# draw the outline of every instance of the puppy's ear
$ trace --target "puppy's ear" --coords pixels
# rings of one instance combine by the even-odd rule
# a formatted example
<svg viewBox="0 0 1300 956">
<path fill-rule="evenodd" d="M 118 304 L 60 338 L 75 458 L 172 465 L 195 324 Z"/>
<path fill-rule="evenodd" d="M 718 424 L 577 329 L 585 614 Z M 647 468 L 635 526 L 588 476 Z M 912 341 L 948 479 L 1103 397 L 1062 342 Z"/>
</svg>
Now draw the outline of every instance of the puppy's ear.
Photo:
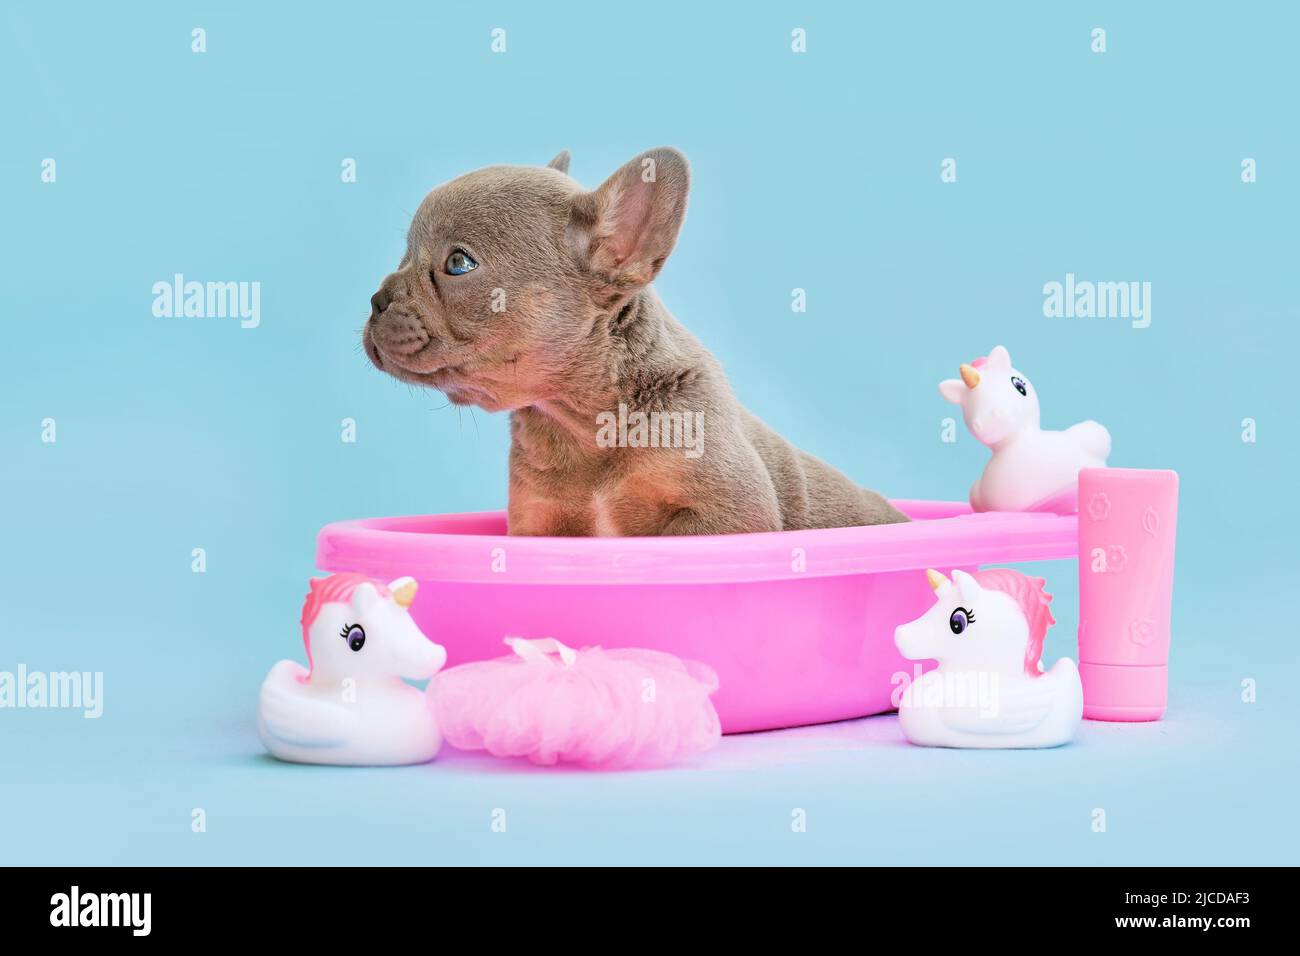
<svg viewBox="0 0 1300 956">
<path fill-rule="evenodd" d="M 547 164 L 548 168 L 558 170 L 559 172 L 567 174 L 569 169 L 571 156 L 568 150 L 562 150 Z"/>
<path fill-rule="evenodd" d="M 599 286 L 598 292 L 611 303 L 653 281 L 671 251 L 684 217 L 689 186 L 689 167 L 684 156 L 672 148 L 660 147 L 641 154 L 623 166 L 595 191 L 575 198 L 570 232 L 578 255 Z"/>
</svg>

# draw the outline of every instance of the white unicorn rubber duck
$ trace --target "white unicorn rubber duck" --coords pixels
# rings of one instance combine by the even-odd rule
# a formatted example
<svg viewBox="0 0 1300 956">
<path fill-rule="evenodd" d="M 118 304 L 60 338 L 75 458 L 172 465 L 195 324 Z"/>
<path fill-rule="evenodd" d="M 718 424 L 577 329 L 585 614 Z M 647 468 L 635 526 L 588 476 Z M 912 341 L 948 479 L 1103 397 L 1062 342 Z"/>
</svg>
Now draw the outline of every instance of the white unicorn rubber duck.
<svg viewBox="0 0 1300 956">
<path fill-rule="evenodd" d="M 443 742 L 433 711 L 422 691 L 402 681 L 430 679 L 446 662 L 446 649 L 426 638 L 408 614 L 418 586 L 409 576 L 386 585 L 359 574 L 343 573 L 313 580 L 300 617 L 310 670 L 290 660 L 279 661 L 268 673 L 259 695 L 258 724 L 260 738 L 271 754 L 282 760 L 304 763 L 350 765 L 392 765 L 421 763 L 433 759 Z"/>
<path fill-rule="evenodd" d="M 938 665 L 905 688 L 899 704 L 900 727 L 909 742 L 923 746 L 966 748 L 1037 748 L 1057 746 L 1071 741 L 1082 718 L 1082 687 L 1075 662 L 1063 657 L 1048 672 L 1042 672 L 1040 657 L 1046 631 L 1053 621 L 1042 578 L 1031 578 L 1011 569 L 992 569 L 971 574 L 956 570 L 951 581 L 935 570 L 925 572 L 936 595 L 936 604 L 925 615 L 896 629 L 895 644 L 906 659 L 938 661 Z"/>
<path fill-rule="evenodd" d="M 1050 511 L 1070 514 L 1077 511 L 1077 476 L 1081 468 L 1104 467 L 1111 449 L 1111 436 L 1105 427 L 1094 421 L 1085 421 L 1060 432 L 1040 428 L 1040 408 L 1036 391 L 1026 378 L 1012 366 L 1007 348 L 996 346 L 988 356 L 960 366 L 960 378 L 942 381 L 938 387 L 945 400 L 961 406 L 966 425 L 973 436 L 992 450 L 992 457 L 970 491 L 970 504 L 975 511 Z"/>
</svg>

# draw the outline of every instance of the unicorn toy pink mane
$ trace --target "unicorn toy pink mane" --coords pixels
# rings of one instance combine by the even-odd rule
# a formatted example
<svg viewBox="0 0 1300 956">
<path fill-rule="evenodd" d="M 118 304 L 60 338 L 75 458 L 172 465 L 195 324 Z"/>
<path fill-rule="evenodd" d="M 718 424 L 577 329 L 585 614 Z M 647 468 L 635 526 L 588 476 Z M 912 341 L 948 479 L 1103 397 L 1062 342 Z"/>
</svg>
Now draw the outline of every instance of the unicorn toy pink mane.
<svg viewBox="0 0 1300 956">
<path fill-rule="evenodd" d="M 1067 514 L 1077 511 L 1077 480 L 1080 469 L 1105 466 L 1111 447 L 1110 433 L 1095 421 L 1084 421 L 1061 431 L 1042 429 L 1038 393 L 1024 374 L 1012 366 L 1008 349 L 998 345 L 986 356 L 960 366 L 960 378 L 942 381 L 938 387 L 945 400 L 960 406 L 969 432 L 993 453 L 982 474 L 970 490 L 970 504 L 975 511 L 1047 511 Z"/>
<path fill-rule="evenodd" d="M 385 599 L 391 595 L 387 586 L 360 573 L 344 572 L 333 574 L 324 578 L 312 578 L 309 582 L 309 591 L 305 598 L 300 618 L 302 637 L 310 671 L 312 664 L 311 629 L 325 604 L 350 602 L 357 588 L 364 583 L 373 586 L 379 597 Z"/>
<path fill-rule="evenodd" d="M 980 587 L 1008 595 L 1017 603 L 1028 627 L 1028 636 L 1024 657 L 1024 669 L 1027 675 L 1036 677 L 1040 675 L 1040 663 L 1044 641 L 1049 627 L 1056 623 L 1050 609 L 1053 596 L 1045 591 L 1045 579 L 1025 575 L 1012 569 L 997 568 L 973 572 L 971 576 Z"/>
<path fill-rule="evenodd" d="M 939 665 L 905 688 L 899 703 L 900 724 L 908 740 L 919 745 L 982 748 L 1059 746 L 1072 738 L 1082 717 L 1082 690 L 1076 665 L 1066 657 L 1045 672 L 1040 664 L 1046 633 L 1054 621 L 1044 580 L 1010 569 L 992 569 L 970 573 L 954 570 L 951 580 L 933 569 L 925 572 L 937 601 L 922 617 L 896 628 L 895 643 L 905 658 L 916 661 L 933 660 Z"/>
<path fill-rule="evenodd" d="M 406 681 L 430 679 L 446 662 L 445 649 L 426 638 L 409 614 L 419 586 L 410 576 L 385 584 L 361 574 L 341 573 L 311 580 L 299 620 L 309 668 L 287 659 L 274 665 L 263 682 L 258 703 L 258 733 L 271 755 L 286 761 L 346 765 L 384 765 L 418 763 L 433 759 L 442 743 L 436 719 L 420 691 Z"/>
</svg>

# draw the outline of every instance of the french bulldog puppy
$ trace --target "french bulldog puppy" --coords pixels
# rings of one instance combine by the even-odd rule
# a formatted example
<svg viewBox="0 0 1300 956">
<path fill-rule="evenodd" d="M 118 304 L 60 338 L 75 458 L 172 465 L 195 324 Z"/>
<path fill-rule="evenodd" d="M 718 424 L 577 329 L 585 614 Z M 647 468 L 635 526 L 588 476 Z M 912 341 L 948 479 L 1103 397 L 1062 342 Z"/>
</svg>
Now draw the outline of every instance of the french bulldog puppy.
<svg viewBox="0 0 1300 956">
<path fill-rule="evenodd" d="M 513 535 L 618 536 L 721 534 L 866 525 L 907 521 L 883 496 L 858 486 L 835 468 L 792 446 L 738 403 L 718 362 L 665 308 L 650 285 L 673 249 L 686 209 L 690 173 L 685 158 L 672 148 L 656 148 L 632 159 L 592 192 L 568 177 L 569 154 L 563 151 L 546 167 L 491 166 L 457 178 L 431 191 L 415 213 L 399 268 L 380 283 L 362 338 L 373 365 L 403 381 L 441 390 L 452 403 L 511 413 L 508 529 Z"/>
</svg>

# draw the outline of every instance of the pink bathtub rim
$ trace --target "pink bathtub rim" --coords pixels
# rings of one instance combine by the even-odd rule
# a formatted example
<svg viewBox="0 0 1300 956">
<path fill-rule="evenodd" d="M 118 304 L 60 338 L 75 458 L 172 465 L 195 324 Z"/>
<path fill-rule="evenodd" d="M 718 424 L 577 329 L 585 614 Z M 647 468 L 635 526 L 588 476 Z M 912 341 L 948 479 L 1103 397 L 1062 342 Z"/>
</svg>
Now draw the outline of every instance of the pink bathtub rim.
<svg viewBox="0 0 1300 956">
<path fill-rule="evenodd" d="M 899 499 L 893 503 L 915 520 L 907 524 L 717 536 L 618 538 L 508 537 L 504 511 L 355 519 L 327 524 L 318 534 L 316 564 L 322 571 L 356 571 L 383 579 L 405 575 L 448 582 L 568 585 L 738 583 L 1073 558 L 1077 555 L 1077 516 L 1040 513 L 973 512 L 965 502 Z"/>
</svg>

